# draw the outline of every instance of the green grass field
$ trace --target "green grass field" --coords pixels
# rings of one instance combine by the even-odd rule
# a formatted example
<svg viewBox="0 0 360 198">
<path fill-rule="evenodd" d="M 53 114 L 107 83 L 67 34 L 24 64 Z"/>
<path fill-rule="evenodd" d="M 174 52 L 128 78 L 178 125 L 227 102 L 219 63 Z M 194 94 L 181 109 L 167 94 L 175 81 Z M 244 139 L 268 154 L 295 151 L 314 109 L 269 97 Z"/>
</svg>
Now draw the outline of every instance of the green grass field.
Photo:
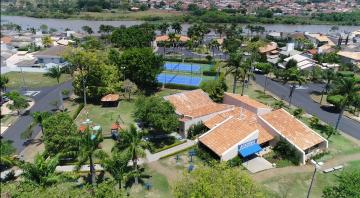
<svg viewBox="0 0 360 198">
<path fill-rule="evenodd" d="M 25 82 L 25 86 L 28 88 L 33 88 L 48 87 L 52 86 L 57 85 L 57 83 L 56 79 L 51 78 L 43 76 L 43 73 L 27 72 L 22 72 L 24 73 L 18 72 L 10 72 L 3 75 L 7 76 L 9 78 L 9 82 L 7 85 L 8 88 L 12 88 L 15 89 L 19 88 L 24 87 L 24 80 Z M 60 79 L 60 83 L 62 83 L 71 79 L 71 76 L 68 74 L 63 74 Z"/>
<path fill-rule="evenodd" d="M 279 194 L 280 197 L 306 197 L 307 192 L 312 176 L 312 171 L 307 173 L 300 173 L 288 174 L 284 176 L 274 177 L 261 183 L 264 184 L 263 185 Z M 319 171 L 316 175 L 312 189 L 311 193 L 311 197 L 321 197 L 322 191 L 326 186 L 333 185 L 336 181 L 336 175 L 340 174 L 340 171 L 325 174 Z M 360 161 L 354 161 L 347 163 L 343 171 L 356 169 L 360 171 Z"/>
<path fill-rule="evenodd" d="M 120 101 L 117 107 L 104 107 L 100 105 L 88 104 L 81 112 L 76 120 L 76 122 L 79 126 L 85 119 L 86 121 L 87 115 L 85 114 L 88 114 L 88 118 L 93 121 L 93 124 L 97 124 L 101 126 L 102 128 L 103 134 L 110 134 L 111 125 L 117 121 L 118 120 L 119 120 L 121 127 L 127 128 L 130 124 L 134 123 L 134 119 L 132 114 L 134 110 L 134 101 L 131 101 L 123 100 L 121 101 Z"/>
</svg>

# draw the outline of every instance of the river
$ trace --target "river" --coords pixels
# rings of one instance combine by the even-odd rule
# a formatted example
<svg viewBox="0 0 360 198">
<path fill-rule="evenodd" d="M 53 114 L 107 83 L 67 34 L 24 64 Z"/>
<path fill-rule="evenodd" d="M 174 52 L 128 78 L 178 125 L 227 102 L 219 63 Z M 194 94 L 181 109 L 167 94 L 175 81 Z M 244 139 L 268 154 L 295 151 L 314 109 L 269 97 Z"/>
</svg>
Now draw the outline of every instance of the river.
<svg viewBox="0 0 360 198">
<path fill-rule="evenodd" d="M 101 24 L 111 25 L 117 27 L 122 25 L 129 26 L 140 24 L 145 22 L 143 21 L 98 21 L 88 20 L 66 19 L 62 19 L 36 18 L 21 16 L 1 16 L 1 24 L 10 23 L 14 23 L 20 25 L 24 29 L 32 27 L 39 28 L 42 24 L 46 24 L 50 28 L 54 28 L 58 30 L 63 30 L 66 28 L 77 31 L 81 31 L 81 27 L 86 25 L 89 26 L 96 32 Z M 265 27 L 266 31 L 289 32 L 294 32 L 298 31 L 303 32 L 307 32 L 328 33 L 333 25 L 298 25 L 276 24 L 262 24 L 263 27 Z M 338 32 L 349 32 L 359 30 L 360 26 L 339 26 Z M 190 25 L 191 24 L 183 24 L 183 32 L 185 33 Z M 239 24 L 245 26 L 247 24 Z"/>
</svg>

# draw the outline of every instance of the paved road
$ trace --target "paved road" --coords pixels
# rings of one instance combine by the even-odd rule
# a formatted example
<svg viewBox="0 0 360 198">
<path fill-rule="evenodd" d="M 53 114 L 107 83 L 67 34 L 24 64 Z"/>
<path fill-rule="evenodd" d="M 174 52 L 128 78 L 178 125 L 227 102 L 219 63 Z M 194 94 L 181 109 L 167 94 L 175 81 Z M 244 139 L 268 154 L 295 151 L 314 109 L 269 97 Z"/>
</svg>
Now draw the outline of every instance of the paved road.
<svg viewBox="0 0 360 198">
<path fill-rule="evenodd" d="M 309 84 L 304 86 L 306 89 L 296 89 L 293 96 L 292 100 L 292 104 L 303 109 L 308 113 L 316 116 L 323 121 L 333 126 L 335 126 L 338 117 L 338 113 L 329 112 L 322 109 L 319 104 L 313 101 L 310 97 L 311 92 L 315 90 L 317 91 L 321 91 L 323 85 L 319 84 Z M 339 129 L 353 137 L 360 140 L 360 123 L 351 119 L 350 119 L 345 116 L 340 120 Z M 280 98 L 285 99 L 283 100 L 289 101 L 288 95 L 289 95 L 290 86 L 286 84 L 287 85 L 270 80 L 268 80 L 267 89 Z M 262 75 L 256 74 L 256 82 L 263 86 L 266 78 Z"/>
<path fill-rule="evenodd" d="M 208 55 L 202 54 L 198 54 L 191 51 L 183 47 L 175 48 L 170 47 L 165 49 L 165 53 L 167 54 L 171 52 L 175 52 L 179 54 L 183 54 L 184 58 L 204 58 Z M 224 53 L 217 49 L 214 49 L 214 57 L 217 59 L 225 60 L 228 58 L 228 54 Z M 158 47 L 157 52 L 159 54 L 164 55 L 164 47 Z M 210 54 L 211 56 L 212 54 L 212 50 Z"/>
<path fill-rule="evenodd" d="M 32 123 L 32 119 L 31 114 L 36 111 L 51 111 L 55 107 L 49 103 L 53 102 L 51 101 L 59 100 L 59 92 L 65 89 L 72 90 L 72 85 L 70 81 L 69 81 L 56 86 L 38 89 L 30 89 L 33 91 L 40 91 L 40 93 L 33 97 L 31 97 L 35 100 L 35 104 L 30 110 L 30 114 L 28 115 L 21 116 L 17 121 L 17 122 L 7 129 L 2 135 L 3 139 L 13 140 L 13 145 L 16 149 L 18 154 L 25 148 L 24 143 L 25 140 L 22 140 L 20 137 L 21 133 L 25 131 L 30 124 Z M 32 139 L 36 137 L 40 131 L 40 127 L 36 127 L 32 135 Z"/>
</svg>

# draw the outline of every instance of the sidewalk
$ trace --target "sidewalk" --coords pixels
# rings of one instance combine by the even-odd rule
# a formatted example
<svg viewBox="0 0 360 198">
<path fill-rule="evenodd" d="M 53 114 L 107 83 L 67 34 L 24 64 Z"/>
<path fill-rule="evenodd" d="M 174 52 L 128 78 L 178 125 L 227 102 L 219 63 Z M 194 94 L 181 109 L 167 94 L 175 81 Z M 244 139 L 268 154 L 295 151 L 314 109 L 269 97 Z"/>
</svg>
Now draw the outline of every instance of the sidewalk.
<svg viewBox="0 0 360 198">
<path fill-rule="evenodd" d="M 58 172 L 70 172 L 75 171 L 75 167 L 77 166 L 73 165 L 67 165 L 65 166 L 57 166 L 55 171 Z M 85 172 L 90 171 L 90 166 L 88 165 L 84 165 L 78 170 L 81 172 Z M 95 167 L 95 171 L 100 171 L 104 170 L 102 166 L 99 164 L 95 164 L 94 167 Z"/>
<path fill-rule="evenodd" d="M 147 162 L 151 162 L 159 160 L 160 158 L 173 153 L 176 152 L 183 150 L 187 148 L 191 147 L 197 143 L 196 141 L 192 140 L 187 140 L 187 142 L 171 148 L 165 150 L 154 154 L 151 154 L 150 151 L 147 150 L 145 151 L 146 155 Z"/>
</svg>

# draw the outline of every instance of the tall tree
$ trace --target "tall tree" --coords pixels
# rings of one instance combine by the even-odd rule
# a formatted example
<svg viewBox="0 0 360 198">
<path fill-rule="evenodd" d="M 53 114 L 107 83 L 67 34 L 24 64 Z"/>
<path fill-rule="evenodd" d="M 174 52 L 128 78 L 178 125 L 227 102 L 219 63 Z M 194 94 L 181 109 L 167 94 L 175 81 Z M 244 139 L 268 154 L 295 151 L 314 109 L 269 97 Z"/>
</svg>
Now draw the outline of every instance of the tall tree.
<svg viewBox="0 0 360 198">
<path fill-rule="evenodd" d="M 223 101 L 224 93 L 225 92 L 227 91 L 227 86 L 225 80 L 225 79 L 222 75 L 220 78 L 212 80 L 204 81 L 201 83 L 200 88 L 207 93 L 212 100 L 216 102 L 221 102 Z"/>
<path fill-rule="evenodd" d="M 12 141 L 8 140 L 5 140 L 1 139 L 0 142 L 0 171 L 3 171 L 3 168 L 6 169 L 16 164 L 16 162 L 12 156 L 14 153 L 15 155 L 16 150 L 12 145 Z"/>
<path fill-rule="evenodd" d="M 268 73 L 269 74 L 272 68 L 272 65 L 269 63 L 257 63 L 255 67 L 261 71 L 265 76 L 264 89 L 264 94 L 266 91 L 268 77 Z"/>
<path fill-rule="evenodd" d="M 135 93 L 138 89 L 135 83 L 131 82 L 130 80 L 126 79 L 124 82 L 123 80 L 122 89 L 124 89 L 125 93 L 129 94 L 128 95 L 128 100 L 132 99 L 131 98 L 131 94 Z"/>
<path fill-rule="evenodd" d="M 180 34 L 181 34 L 182 30 L 182 27 L 180 23 L 179 22 L 175 22 L 171 24 L 171 28 L 173 29 L 175 33 Z"/>
<path fill-rule="evenodd" d="M 60 83 L 60 79 L 63 72 L 62 71 L 62 70 L 59 65 L 52 67 L 48 69 L 48 70 L 44 75 L 44 76 L 56 79 L 58 84 Z"/>
<path fill-rule="evenodd" d="M 307 82 L 305 75 L 296 67 L 292 67 L 292 68 L 286 70 L 283 80 L 284 83 L 290 83 L 289 103 L 289 106 L 291 106 L 291 104 L 292 98 L 296 88 L 296 86 L 300 86 L 305 83 Z"/>
<path fill-rule="evenodd" d="M 218 49 L 219 51 L 220 46 L 219 42 L 215 39 L 213 39 L 213 41 L 212 39 L 208 45 L 210 49 L 212 52 L 212 56 L 215 57 L 214 54 L 215 56 L 214 52 L 215 54 L 215 49 Z"/>
<path fill-rule="evenodd" d="M 43 134 L 43 121 L 50 116 L 50 113 L 48 112 L 41 112 L 37 111 L 32 114 L 33 119 L 36 124 L 40 124 L 39 125 L 41 129 L 41 133 Z"/>
<path fill-rule="evenodd" d="M 325 85 L 322 91 L 320 101 L 320 105 L 322 105 L 322 101 L 323 99 L 324 93 L 327 93 L 329 91 L 331 82 L 332 82 L 336 77 L 335 73 L 333 69 L 327 69 L 326 71 L 322 72 L 321 78 L 325 81 Z"/>
<path fill-rule="evenodd" d="M 167 32 L 170 26 L 168 23 L 164 22 L 164 23 L 158 25 L 158 30 L 162 33 L 160 34 L 165 35 Z"/>
<path fill-rule="evenodd" d="M 227 74 L 231 73 L 233 76 L 233 93 L 237 92 L 236 91 L 236 85 L 238 78 L 240 74 L 240 69 L 242 65 L 243 59 L 242 55 L 241 54 L 233 53 L 234 54 L 230 54 L 230 57 L 226 65 L 227 69 Z"/>
<path fill-rule="evenodd" d="M 135 104 L 136 110 L 135 108 L 134 116 L 137 120 L 141 121 L 146 127 L 150 126 L 156 130 L 166 133 L 170 133 L 176 131 L 179 125 L 178 117 L 175 112 L 175 108 L 171 104 L 171 103 L 167 101 L 162 98 L 155 96 L 149 97 L 139 97 Z"/>
<path fill-rule="evenodd" d="M 74 157 L 68 153 L 78 150 L 77 138 L 79 137 L 79 132 L 78 134 L 77 128 L 73 120 L 68 113 L 62 112 L 56 113 L 50 116 L 44 116 L 47 114 L 43 112 L 44 113 L 40 113 L 45 115 L 41 115 L 42 122 L 43 134 L 43 139 L 45 147 L 45 153 L 49 156 L 54 156 L 60 153 L 65 156 Z M 46 118 L 42 118 L 43 116 Z"/>
<path fill-rule="evenodd" d="M 106 153 L 103 154 L 101 158 L 101 162 L 100 162 L 102 166 L 107 172 L 111 174 L 111 175 L 118 184 L 118 188 L 122 190 L 123 182 L 126 182 L 129 174 L 128 165 L 128 163 L 131 159 L 128 153 L 123 153 L 115 151 L 113 151 L 109 157 Z"/>
<path fill-rule="evenodd" d="M 141 89 L 146 91 L 150 91 L 152 89 L 157 86 L 157 80 L 156 78 L 158 74 L 160 74 L 163 69 L 163 61 L 162 57 L 155 54 L 152 49 L 148 48 L 131 48 L 133 49 L 128 49 L 124 51 L 121 55 L 115 52 L 109 59 L 117 66 L 119 72 L 123 72 L 127 79 L 131 80 L 133 82 Z"/>
<path fill-rule="evenodd" d="M 340 111 L 336 124 L 335 129 L 337 130 L 341 119 L 344 112 L 346 108 L 347 107 L 353 103 L 359 95 L 360 87 L 360 81 L 354 77 L 342 77 L 334 81 L 331 92 L 327 98 L 327 102 L 334 104 L 340 109 Z"/>
<path fill-rule="evenodd" d="M 117 148 L 120 150 L 124 153 L 130 156 L 130 158 L 132 161 L 133 168 L 135 173 L 134 172 L 135 183 L 137 186 L 138 182 L 138 176 L 140 175 L 138 167 L 138 162 L 139 158 L 145 156 L 145 153 L 144 148 L 146 147 L 146 143 L 142 141 L 142 138 L 145 132 L 137 130 L 137 128 L 132 123 L 129 128 L 120 133 L 122 137 L 122 141 L 117 144 Z"/>
<path fill-rule="evenodd" d="M 78 147 L 79 145 L 78 160 L 76 166 L 78 170 L 80 169 L 82 165 L 87 164 L 88 160 L 89 161 L 90 169 L 90 173 L 91 179 L 90 181 L 91 185 L 95 186 L 96 184 L 95 177 L 96 177 L 95 173 L 94 158 L 95 155 L 100 155 L 101 150 L 99 146 L 99 145 L 103 140 L 101 131 L 93 131 L 91 132 L 89 127 L 87 127 L 85 131 L 80 133 L 82 133 L 79 139 L 78 138 L 79 142 Z"/>
</svg>

